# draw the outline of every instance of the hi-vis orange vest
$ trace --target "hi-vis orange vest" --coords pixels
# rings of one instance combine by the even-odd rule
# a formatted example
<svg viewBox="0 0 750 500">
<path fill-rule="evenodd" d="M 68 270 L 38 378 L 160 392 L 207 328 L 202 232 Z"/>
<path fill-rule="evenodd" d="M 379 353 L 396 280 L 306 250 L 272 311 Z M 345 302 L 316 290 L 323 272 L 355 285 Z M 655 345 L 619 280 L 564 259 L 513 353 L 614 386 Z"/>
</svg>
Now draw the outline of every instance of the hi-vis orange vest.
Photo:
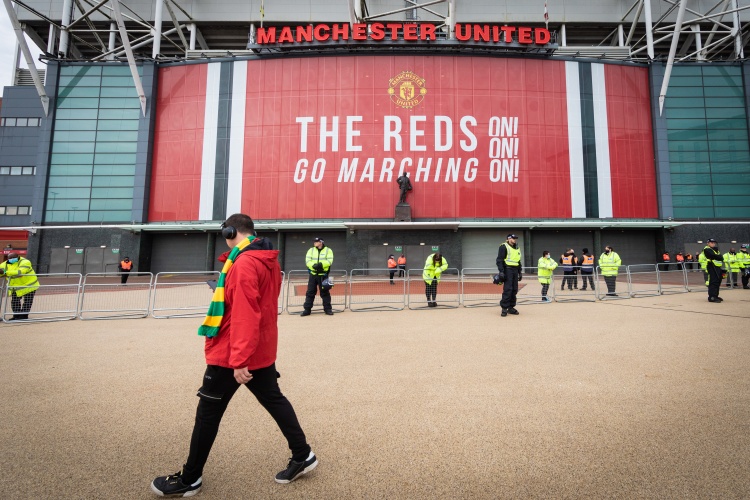
<svg viewBox="0 0 750 500">
<path fill-rule="evenodd" d="M 677 255 L 676 256 L 676 261 L 679 262 L 684 262 L 684 256 L 680 254 L 679 254 Z"/>
<path fill-rule="evenodd" d="M 132 265 L 133 265 L 132 261 L 126 262 L 124 260 L 120 262 L 120 265 L 123 270 L 128 270 L 128 271 L 132 269 Z"/>
<path fill-rule="evenodd" d="M 670 261 L 670 257 L 668 253 L 664 253 L 666 254 L 663 254 L 662 258 L 664 262 L 668 262 Z"/>
<path fill-rule="evenodd" d="M 405 265 L 406 263 L 406 258 L 403 256 L 402 256 L 398 258 L 398 264 L 401 265 Z"/>
<path fill-rule="evenodd" d="M 573 269 L 573 257 L 571 256 L 565 256 L 562 258 L 563 270 L 566 271 L 572 271 Z"/>
<path fill-rule="evenodd" d="M 588 271 L 594 270 L 593 269 L 594 259 L 593 255 L 585 255 L 583 256 L 582 269 Z"/>
<path fill-rule="evenodd" d="M 395 260 L 391 258 L 389 258 L 387 264 L 388 268 L 396 268 L 397 266 L 397 264 Z"/>
</svg>

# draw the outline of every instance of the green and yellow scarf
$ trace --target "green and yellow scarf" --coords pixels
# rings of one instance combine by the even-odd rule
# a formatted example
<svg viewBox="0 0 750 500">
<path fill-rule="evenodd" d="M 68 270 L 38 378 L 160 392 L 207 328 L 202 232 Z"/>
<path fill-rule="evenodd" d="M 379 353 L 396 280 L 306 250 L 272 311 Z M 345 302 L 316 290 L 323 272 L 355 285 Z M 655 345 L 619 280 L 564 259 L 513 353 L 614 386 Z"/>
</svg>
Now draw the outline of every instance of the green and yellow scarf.
<svg viewBox="0 0 750 500">
<path fill-rule="evenodd" d="M 224 302 L 224 289 L 227 274 L 237 256 L 257 238 L 254 236 L 249 236 L 232 249 L 224 265 L 219 277 L 208 311 L 207 315 L 202 325 L 199 327 L 198 334 L 204 336 L 211 338 L 218 335 L 225 309 Z"/>
</svg>

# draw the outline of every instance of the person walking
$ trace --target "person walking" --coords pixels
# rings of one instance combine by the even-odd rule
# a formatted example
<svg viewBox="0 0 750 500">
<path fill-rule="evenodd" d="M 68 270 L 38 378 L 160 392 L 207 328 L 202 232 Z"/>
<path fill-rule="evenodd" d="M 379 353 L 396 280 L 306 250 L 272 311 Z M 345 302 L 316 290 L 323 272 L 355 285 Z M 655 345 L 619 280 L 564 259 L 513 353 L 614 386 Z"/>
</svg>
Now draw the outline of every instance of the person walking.
<svg viewBox="0 0 750 500">
<path fill-rule="evenodd" d="M 604 252 L 599 258 L 599 266 L 603 277 L 607 286 L 607 296 L 617 296 L 616 291 L 616 281 L 620 267 L 622 263 L 620 256 L 614 251 L 613 247 L 609 245 L 605 247 Z"/>
<path fill-rule="evenodd" d="M 578 289 L 577 282 L 576 267 L 578 264 L 574 251 L 572 248 L 562 254 L 559 261 L 562 265 L 564 276 L 562 282 L 561 290 L 564 290 L 567 280 L 568 289 L 572 290 L 573 288 Z"/>
<path fill-rule="evenodd" d="M 702 250 L 706 260 L 706 268 L 708 276 L 708 301 L 714 303 L 721 302 L 724 300 L 719 297 L 720 287 L 723 277 L 722 275 L 723 257 L 718 247 L 715 239 L 711 238 L 707 240 L 707 246 Z"/>
<path fill-rule="evenodd" d="M 741 278 L 743 289 L 750 289 L 750 253 L 748 253 L 748 244 L 741 244 L 741 251 L 737 255 L 737 260 L 740 266 L 740 270 Z"/>
<path fill-rule="evenodd" d="M 740 265 L 737 261 L 737 253 L 735 248 L 731 248 L 728 252 L 723 255 L 724 269 L 727 276 L 726 281 L 726 287 L 734 287 L 738 282 L 738 278 L 740 267 Z"/>
<path fill-rule="evenodd" d="M 393 280 L 395 274 L 397 269 L 397 262 L 393 254 L 392 253 L 389 257 L 387 262 L 387 266 L 389 270 L 389 276 L 390 284 L 393 285 L 395 284 Z"/>
<path fill-rule="evenodd" d="M 595 290 L 595 286 L 593 278 L 594 268 L 594 256 L 589 252 L 588 248 L 583 248 L 582 251 L 583 254 L 580 260 L 581 265 L 582 291 L 587 290 L 587 284 L 590 284 L 591 290 Z"/>
<path fill-rule="evenodd" d="M 324 311 L 326 315 L 333 315 L 330 293 L 329 289 L 322 284 L 328 277 L 334 256 L 332 250 L 326 246 L 323 239 L 316 237 L 313 241 L 313 246 L 308 251 L 306 255 L 306 265 L 309 273 L 308 286 L 301 316 L 310 316 L 316 294 L 320 289 L 320 294 L 323 304 Z"/>
<path fill-rule="evenodd" d="M 423 271 L 423 279 L 425 283 L 425 294 L 427 299 L 428 307 L 437 307 L 436 299 L 437 289 L 442 274 L 448 267 L 447 260 L 443 257 L 441 253 L 434 253 L 427 257 Z"/>
<path fill-rule="evenodd" d="M 198 334 L 206 337 L 205 349 L 206 369 L 202 384 L 197 394 L 199 400 L 187 460 L 181 471 L 154 479 L 150 489 L 159 496 L 193 496 L 201 489 L 203 472 L 225 411 L 232 398 L 241 385 L 245 385 L 276 422 L 288 445 L 292 455 L 286 468 L 275 475 L 275 482 L 286 484 L 313 470 L 318 464 L 291 404 L 279 389 L 276 365 L 278 337 L 278 298 L 281 285 L 281 274 L 277 253 L 267 239 L 254 237 L 254 222 L 246 214 L 233 214 L 222 225 L 222 234 L 231 250 L 222 270 L 205 320 L 198 330 Z M 240 464 L 240 473 L 247 474 L 246 468 Z"/>
<path fill-rule="evenodd" d="M 501 317 L 505 317 L 509 314 L 518 315 L 519 313 L 515 308 L 517 300 L 518 284 L 522 279 L 522 269 L 521 264 L 522 258 L 520 250 L 517 245 L 518 236 L 509 233 L 506 237 L 506 242 L 500 245 L 496 262 L 499 274 L 499 281 L 504 283 L 502 297 L 500 302 L 501 310 Z"/>
<path fill-rule="evenodd" d="M 406 265 L 407 263 L 406 258 L 404 254 L 401 254 L 398 259 L 397 261 L 399 273 L 399 277 L 405 277 L 406 271 Z"/>
<path fill-rule="evenodd" d="M 7 286 L 8 294 L 11 298 L 11 307 L 13 314 L 11 321 L 22 320 L 28 320 L 36 292 L 39 288 L 39 284 L 38 279 L 31 263 L 28 259 L 22 257 L 16 252 L 9 252 L 7 261 L 0 263 L 0 276 L 4 276 L 7 281 Z"/>
<path fill-rule="evenodd" d="M 121 280 L 121 284 L 126 284 L 130 273 L 132 269 L 133 264 L 129 257 L 126 256 L 119 264 L 118 269 L 120 273 Z"/>
<path fill-rule="evenodd" d="M 538 280 L 542 286 L 541 297 L 542 302 L 553 302 L 547 295 L 551 282 L 553 271 L 558 267 L 558 263 L 550 257 L 550 252 L 544 249 L 542 257 L 538 261 L 537 269 L 538 276 Z"/>
</svg>

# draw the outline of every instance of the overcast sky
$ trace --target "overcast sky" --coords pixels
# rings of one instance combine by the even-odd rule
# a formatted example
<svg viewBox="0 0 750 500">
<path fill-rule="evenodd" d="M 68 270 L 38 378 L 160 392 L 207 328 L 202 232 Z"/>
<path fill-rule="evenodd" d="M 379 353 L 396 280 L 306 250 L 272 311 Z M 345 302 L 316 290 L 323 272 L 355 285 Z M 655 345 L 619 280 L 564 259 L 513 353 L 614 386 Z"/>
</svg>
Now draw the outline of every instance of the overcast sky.
<svg viewBox="0 0 750 500">
<path fill-rule="evenodd" d="M 0 96 L 4 87 L 12 85 L 12 79 L 14 67 L 14 61 L 16 42 L 16 36 L 6 11 L 4 5 L 0 5 Z M 37 69 L 45 69 L 45 67 L 37 58 L 41 52 L 34 43 L 26 39 L 34 59 Z M 21 68 L 27 66 L 22 56 Z"/>
</svg>

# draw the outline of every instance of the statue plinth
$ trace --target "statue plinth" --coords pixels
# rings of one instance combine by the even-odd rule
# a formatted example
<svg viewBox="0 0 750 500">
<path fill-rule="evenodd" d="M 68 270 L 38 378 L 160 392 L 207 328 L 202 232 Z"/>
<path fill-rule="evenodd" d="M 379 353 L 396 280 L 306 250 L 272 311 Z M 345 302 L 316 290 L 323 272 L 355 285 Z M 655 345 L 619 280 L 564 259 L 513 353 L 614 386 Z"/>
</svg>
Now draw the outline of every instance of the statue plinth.
<svg viewBox="0 0 750 500">
<path fill-rule="evenodd" d="M 407 203 L 398 203 L 395 208 L 395 215 L 394 222 L 411 222 L 411 206 Z"/>
</svg>

